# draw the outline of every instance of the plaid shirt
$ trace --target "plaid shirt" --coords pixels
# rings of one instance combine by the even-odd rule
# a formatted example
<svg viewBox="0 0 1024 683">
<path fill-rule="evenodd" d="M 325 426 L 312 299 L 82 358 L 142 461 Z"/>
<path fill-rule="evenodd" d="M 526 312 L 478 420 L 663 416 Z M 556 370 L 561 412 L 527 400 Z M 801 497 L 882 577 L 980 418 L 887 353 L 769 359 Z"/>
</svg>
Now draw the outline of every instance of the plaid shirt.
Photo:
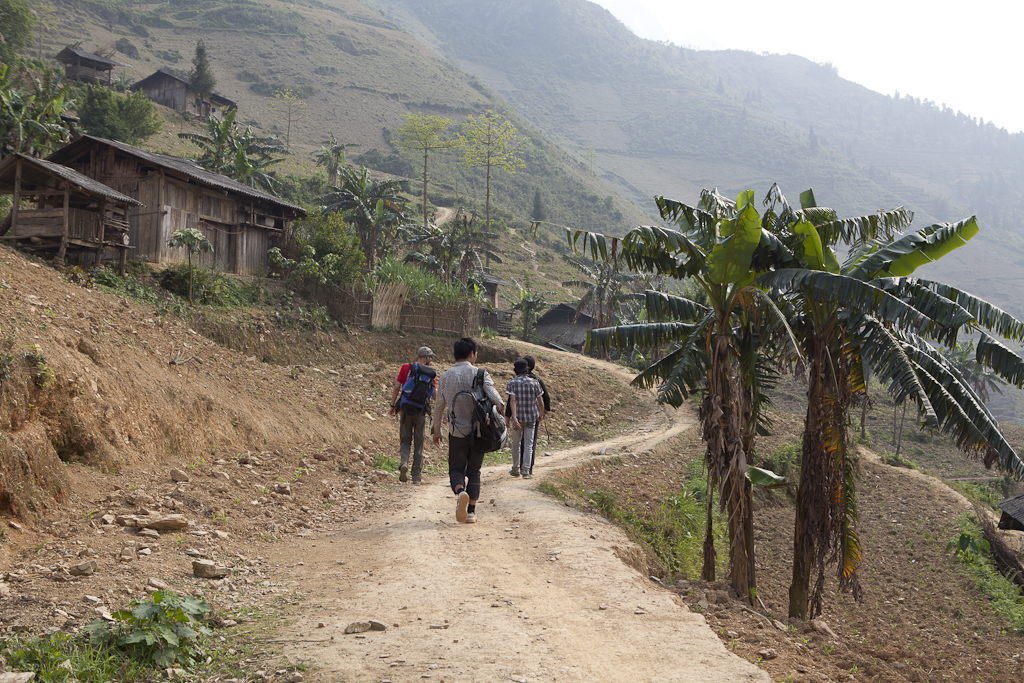
<svg viewBox="0 0 1024 683">
<path fill-rule="evenodd" d="M 535 422 L 539 417 L 540 413 L 537 398 L 542 396 L 543 392 L 539 382 L 525 375 L 518 375 L 507 383 L 506 395 L 515 396 L 515 417 L 521 423 Z"/>
</svg>

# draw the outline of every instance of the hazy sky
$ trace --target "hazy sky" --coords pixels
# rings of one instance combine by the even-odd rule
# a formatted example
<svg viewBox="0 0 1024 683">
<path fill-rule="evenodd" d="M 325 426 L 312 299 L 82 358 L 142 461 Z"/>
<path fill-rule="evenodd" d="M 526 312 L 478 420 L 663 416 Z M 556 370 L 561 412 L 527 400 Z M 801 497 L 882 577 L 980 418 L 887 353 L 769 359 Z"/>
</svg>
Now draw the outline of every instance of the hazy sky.
<svg viewBox="0 0 1024 683">
<path fill-rule="evenodd" d="M 804 0 L 778 0 L 768 3 L 745 0 L 719 0 L 715 2 L 686 2 L 682 0 L 592 0 L 610 11 L 641 37 L 704 49 L 741 49 L 759 53 L 797 54 L 817 62 L 831 61 L 842 77 L 884 94 L 902 93 L 942 104 L 1016 132 L 1024 130 L 1024 91 L 1019 85 L 1021 78 L 1021 28 L 1024 21 L 1024 3 L 1020 0 L 975 0 L 971 2 L 891 0 L 867 0 L 826 3 Z"/>
</svg>

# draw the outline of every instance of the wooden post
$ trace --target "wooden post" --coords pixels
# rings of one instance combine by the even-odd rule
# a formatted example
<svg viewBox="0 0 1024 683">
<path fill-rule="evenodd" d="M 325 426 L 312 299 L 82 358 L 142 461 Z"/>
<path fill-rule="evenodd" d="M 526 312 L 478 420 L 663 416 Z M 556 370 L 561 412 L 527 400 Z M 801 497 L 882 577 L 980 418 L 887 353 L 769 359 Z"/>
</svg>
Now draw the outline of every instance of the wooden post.
<svg viewBox="0 0 1024 683">
<path fill-rule="evenodd" d="M 23 161 L 19 157 L 16 162 L 15 179 L 12 208 L 11 213 L 11 225 L 17 235 L 16 231 L 18 222 L 18 215 L 20 202 L 22 175 L 22 167 Z"/>
<path fill-rule="evenodd" d="M 65 258 L 69 235 L 69 214 L 70 192 L 70 182 L 64 181 L 64 198 L 63 203 L 62 226 L 61 243 L 56 258 L 57 263 L 63 263 Z"/>
<path fill-rule="evenodd" d="M 99 230 L 97 248 L 95 258 L 95 264 L 98 266 L 101 262 L 104 249 L 105 225 L 107 198 L 101 198 L 99 205 Z"/>
</svg>

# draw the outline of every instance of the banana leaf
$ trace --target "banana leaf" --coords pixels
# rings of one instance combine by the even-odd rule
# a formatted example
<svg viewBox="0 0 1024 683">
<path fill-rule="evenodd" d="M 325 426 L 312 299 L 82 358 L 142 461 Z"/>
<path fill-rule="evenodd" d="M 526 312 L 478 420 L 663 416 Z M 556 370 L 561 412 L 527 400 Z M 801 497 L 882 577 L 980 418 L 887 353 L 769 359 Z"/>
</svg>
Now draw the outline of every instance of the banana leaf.
<svg viewBox="0 0 1024 683">
<path fill-rule="evenodd" d="M 919 231 L 905 235 L 876 251 L 854 267 L 849 273 L 853 277 L 864 279 L 871 279 L 887 275 L 896 276 L 910 276 L 918 267 L 936 260 L 965 244 L 979 232 L 976 218 L 972 217 L 957 223 L 934 224 Z"/>
<path fill-rule="evenodd" d="M 745 201 L 737 219 L 723 221 L 721 229 L 724 239 L 715 245 L 707 259 L 708 277 L 710 282 L 721 285 L 738 283 L 751 278 L 751 263 L 754 252 L 761 240 L 760 215 L 750 202 Z M 741 197 L 748 199 L 745 192 Z"/>
<path fill-rule="evenodd" d="M 768 489 L 776 488 L 787 485 L 785 478 L 769 470 L 761 468 L 751 465 L 747 465 L 746 472 L 746 477 L 753 485 Z"/>
</svg>

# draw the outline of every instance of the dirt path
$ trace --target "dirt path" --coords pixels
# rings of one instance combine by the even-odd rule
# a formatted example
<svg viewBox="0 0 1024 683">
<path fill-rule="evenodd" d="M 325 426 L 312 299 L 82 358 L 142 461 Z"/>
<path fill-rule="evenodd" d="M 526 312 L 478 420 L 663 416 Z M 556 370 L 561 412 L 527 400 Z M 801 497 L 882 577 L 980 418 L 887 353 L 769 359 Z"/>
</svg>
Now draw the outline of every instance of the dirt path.
<svg viewBox="0 0 1024 683">
<path fill-rule="evenodd" d="M 642 554 L 621 530 L 597 516 L 582 513 L 537 490 L 547 473 L 603 452 L 642 451 L 694 424 L 691 414 L 658 408 L 630 434 L 539 458 L 534 481 L 509 477 L 506 466 L 485 468 L 477 525 L 455 524 L 453 498 L 444 478 L 429 478 L 422 487 L 407 486 L 404 505 L 353 528 L 281 548 L 282 559 L 305 557 L 304 564 L 292 566 L 292 578 L 310 592 L 281 633 L 290 659 L 318 663 L 323 671 L 306 680 L 387 681 L 439 680 L 448 681 L 769 681 L 767 674 L 727 651 L 699 614 L 690 613 L 677 597 L 633 568 L 643 566 Z M 371 618 L 389 625 L 387 630 L 345 636 L 346 625 Z M 580 363 L 626 373 L 617 366 L 579 357 Z"/>
</svg>

